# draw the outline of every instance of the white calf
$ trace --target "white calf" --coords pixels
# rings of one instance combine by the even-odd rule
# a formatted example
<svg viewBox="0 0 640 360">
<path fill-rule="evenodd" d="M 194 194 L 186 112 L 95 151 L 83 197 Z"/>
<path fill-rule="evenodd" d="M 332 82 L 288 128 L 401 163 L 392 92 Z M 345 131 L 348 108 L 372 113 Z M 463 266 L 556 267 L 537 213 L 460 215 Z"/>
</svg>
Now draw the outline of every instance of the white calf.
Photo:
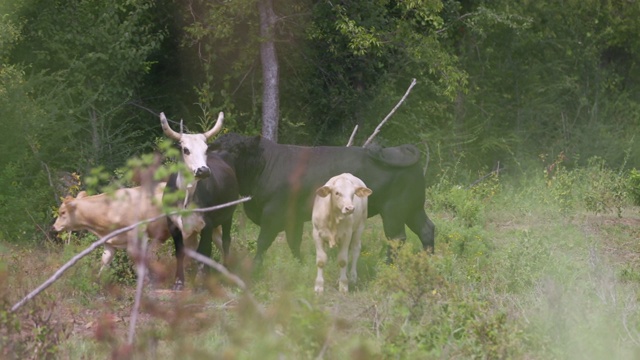
<svg viewBox="0 0 640 360">
<path fill-rule="evenodd" d="M 367 198 L 373 191 L 366 187 L 363 181 L 349 173 L 344 173 L 330 179 L 325 185 L 317 189 L 312 215 L 313 235 L 316 247 L 316 255 L 317 275 L 315 283 L 315 291 L 320 294 L 324 289 L 323 269 L 327 261 L 327 255 L 324 249 L 324 243 L 328 242 L 330 247 L 339 245 L 338 263 L 340 268 L 339 291 L 348 292 L 347 266 L 350 249 L 352 255 L 350 277 L 351 283 L 355 283 L 357 279 L 357 271 L 356 267 L 361 247 L 361 235 L 364 229 L 364 223 L 367 218 L 367 209 L 368 203 Z"/>
</svg>

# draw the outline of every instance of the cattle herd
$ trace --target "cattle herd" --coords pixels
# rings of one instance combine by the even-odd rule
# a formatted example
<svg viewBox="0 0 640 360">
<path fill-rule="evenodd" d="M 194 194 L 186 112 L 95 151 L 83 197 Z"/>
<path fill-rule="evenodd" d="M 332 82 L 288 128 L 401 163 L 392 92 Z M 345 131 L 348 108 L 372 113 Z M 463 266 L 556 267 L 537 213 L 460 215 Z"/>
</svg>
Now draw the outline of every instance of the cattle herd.
<svg viewBox="0 0 640 360">
<path fill-rule="evenodd" d="M 340 268 L 339 290 L 344 293 L 357 279 L 356 267 L 361 247 L 361 236 L 366 218 L 380 214 L 387 239 L 406 239 L 405 225 L 418 236 L 425 251 L 434 251 L 434 225 L 425 212 L 425 178 L 419 163 L 420 153 L 414 145 L 380 148 L 324 146 L 310 147 L 277 144 L 259 136 L 252 137 L 231 133 L 220 136 L 210 146 L 206 142 L 220 132 L 224 116 L 221 112 L 213 128 L 202 134 L 178 133 L 171 128 L 163 112 L 160 119 L 164 134 L 179 144 L 182 162 L 194 177 L 186 177 L 179 173 L 173 174 L 167 182 L 155 185 L 152 190 L 142 187 L 119 189 L 114 194 L 89 196 L 82 192 L 75 198 L 68 197 L 61 205 L 54 227 L 55 231 L 72 230 L 87 230 L 100 237 L 144 219 L 163 214 L 160 205 L 164 195 L 179 190 L 184 191 L 186 197 L 175 206 L 184 208 L 193 202 L 198 208 L 225 204 L 246 195 L 252 198 L 243 205 L 248 218 L 260 227 L 254 263 L 259 268 L 265 253 L 279 233 L 283 231 L 293 256 L 301 258 L 300 248 L 304 222 L 312 220 L 316 254 L 317 275 L 314 290 L 319 293 L 324 291 L 323 269 L 328 259 L 323 245 L 338 246 L 338 264 Z M 184 288 L 184 246 L 197 247 L 197 252 L 210 258 L 212 241 L 220 248 L 225 264 L 229 254 L 232 217 L 236 208 L 232 206 L 210 212 L 168 216 L 118 236 L 105 243 L 101 271 L 112 259 L 116 248 L 131 248 L 132 240 L 141 234 L 157 243 L 173 237 L 177 262 L 174 290 Z M 347 279 L 347 266 L 350 262 L 351 268 Z"/>
</svg>

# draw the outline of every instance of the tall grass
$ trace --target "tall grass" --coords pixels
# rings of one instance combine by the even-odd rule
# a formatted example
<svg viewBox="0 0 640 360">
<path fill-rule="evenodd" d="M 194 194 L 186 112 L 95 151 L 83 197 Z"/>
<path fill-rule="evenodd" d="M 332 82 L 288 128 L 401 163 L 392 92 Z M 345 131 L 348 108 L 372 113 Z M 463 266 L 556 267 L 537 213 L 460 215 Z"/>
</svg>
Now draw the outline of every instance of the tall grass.
<svg viewBox="0 0 640 360">
<path fill-rule="evenodd" d="M 239 291 L 215 277 L 208 281 L 206 291 L 177 294 L 148 291 L 135 348 L 126 348 L 123 341 L 131 303 L 132 287 L 116 275 L 108 283 L 96 281 L 97 258 L 89 259 L 57 285 L 46 291 L 56 314 L 48 325 L 51 333 L 62 334 L 55 324 L 72 327 L 68 337 L 41 337 L 52 353 L 61 358 L 95 358 L 133 354 L 141 358 L 305 359 L 309 358 L 400 359 L 414 358 L 559 359 L 634 359 L 640 357 L 640 309 L 638 304 L 640 280 L 640 220 L 636 206 L 624 195 L 625 173 L 608 169 L 601 163 L 572 171 L 563 168 L 551 174 L 539 171 L 507 178 L 491 177 L 472 187 L 456 183 L 454 176 L 445 176 L 429 188 L 428 212 L 437 226 L 436 255 L 425 255 L 415 234 L 409 234 L 404 245 L 385 241 L 379 217 L 368 220 L 359 268 L 359 283 L 348 295 L 337 291 L 338 268 L 332 252 L 326 270 L 326 291 L 320 297 L 313 292 L 315 273 L 313 240 L 307 223 L 302 249 L 306 259 L 301 263 L 293 259 L 283 238 L 279 237 L 268 251 L 260 277 L 251 277 L 250 261 L 259 229 L 252 224 L 235 225 L 233 270 L 249 281 L 250 291 L 262 307 L 258 311 Z M 3 297 L 11 303 L 74 251 L 57 248 L 4 248 L 1 253 Z M 5 346 L 18 340 L 39 341 L 26 330 L 9 332 L 14 320 L 24 324 L 34 321 L 28 317 L 42 312 L 42 304 L 9 318 L 5 309 L 0 338 Z M 173 261 L 169 250 L 162 248 L 159 254 L 171 275 Z M 395 262 L 386 264 L 386 246 L 392 246 Z M 158 287 L 170 287 L 171 276 Z M 23 270 L 34 276 L 19 276 Z"/>
</svg>

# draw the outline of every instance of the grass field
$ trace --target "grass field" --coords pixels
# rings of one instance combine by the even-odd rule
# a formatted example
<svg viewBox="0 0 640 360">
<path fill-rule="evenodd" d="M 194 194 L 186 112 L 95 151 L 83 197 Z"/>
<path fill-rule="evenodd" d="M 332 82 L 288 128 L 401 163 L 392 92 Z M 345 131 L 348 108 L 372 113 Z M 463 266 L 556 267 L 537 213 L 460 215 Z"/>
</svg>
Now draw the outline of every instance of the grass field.
<svg viewBox="0 0 640 360">
<path fill-rule="evenodd" d="M 338 269 L 332 252 L 325 274 L 325 293 L 318 297 L 313 290 L 315 271 L 313 243 L 307 223 L 303 245 L 304 263 L 294 261 L 282 236 L 278 238 L 268 253 L 260 277 L 251 277 L 250 262 L 258 229 L 248 221 L 236 221 L 232 251 L 234 255 L 233 270 L 249 282 L 249 292 L 259 305 L 257 309 L 240 290 L 214 277 L 206 282 L 206 291 L 193 291 L 193 281 L 184 293 L 171 293 L 173 262 L 170 243 L 158 250 L 161 278 L 156 290 L 146 290 L 134 348 L 125 345 L 135 285 L 122 257 L 111 270 L 111 281 L 98 280 L 99 254 L 85 258 L 45 292 L 12 315 L 8 309 L 91 241 L 87 239 L 67 245 L 22 246 L 4 243 L 0 251 L 0 289 L 4 305 L 0 313 L 0 352 L 4 358 L 50 358 L 74 359 L 117 358 L 330 359 L 640 359 L 640 213 L 629 199 L 617 195 L 614 174 L 575 169 L 551 176 L 522 176 L 517 179 L 489 179 L 472 188 L 458 186 L 445 178 L 428 189 L 427 211 L 437 227 L 435 256 L 422 253 L 417 237 L 410 232 L 404 247 L 386 243 L 379 216 L 368 220 L 359 267 L 359 283 L 348 295 L 337 292 Z M 395 248 L 395 262 L 386 265 L 386 246 Z"/>
</svg>

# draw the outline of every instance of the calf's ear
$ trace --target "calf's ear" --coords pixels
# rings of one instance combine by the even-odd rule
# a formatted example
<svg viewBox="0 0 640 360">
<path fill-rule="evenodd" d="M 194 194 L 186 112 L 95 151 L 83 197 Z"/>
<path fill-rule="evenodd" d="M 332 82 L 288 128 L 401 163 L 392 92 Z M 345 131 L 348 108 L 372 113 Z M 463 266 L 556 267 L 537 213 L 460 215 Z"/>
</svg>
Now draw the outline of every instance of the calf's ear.
<svg viewBox="0 0 640 360">
<path fill-rule="evenodd" d="M 328 186 L 322 186 L 316 190 L 316 194 L 321 197 L 325 197 L 329 195 L 331 192 L 331 188 Z"/>
<path fill-rule="evenodd" d="M 80 191 L 77 196 L 76 198 L 78 199 L 82 198 L 87 197 L 87 192 L 85 191 Z"/>
<path fill-rule="evenodd" d="M 366 197 L 371 195 L 372 194 L 372 190 L 368 188 L 364 187 L 359 187 L 358 189 L 357 187 L 355 194 L 359 197 Z"/>
</svg>

